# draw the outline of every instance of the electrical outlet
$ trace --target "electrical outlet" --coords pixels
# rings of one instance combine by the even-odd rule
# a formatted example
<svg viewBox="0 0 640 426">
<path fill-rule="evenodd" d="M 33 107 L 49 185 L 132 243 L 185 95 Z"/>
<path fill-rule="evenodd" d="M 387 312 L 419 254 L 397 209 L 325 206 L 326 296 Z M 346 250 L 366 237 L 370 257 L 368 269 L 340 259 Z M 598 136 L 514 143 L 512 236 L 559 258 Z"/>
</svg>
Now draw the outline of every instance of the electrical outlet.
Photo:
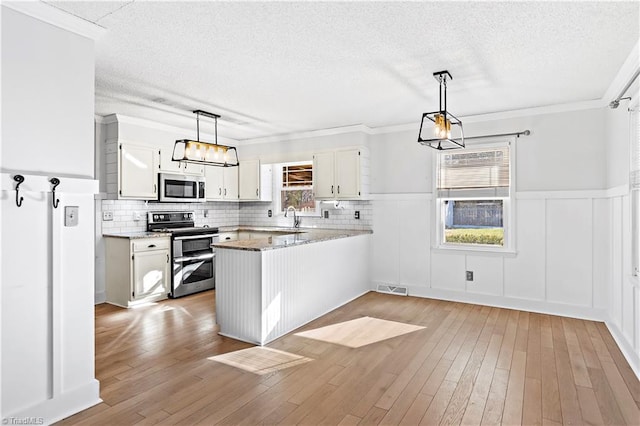
<svg viewBox="0 0 640 426">
<path fill-rule="evenodd" d="M 355 219 L 360 219 L 360 213 L 359 211 L 355 211 L 355 216 L 354 214 Z"/>
<path fill-rule="evenodd" d="M 329 212 L 328 210 L 324 210 L 323 215 L 324 218 L 327 219 L 329 218 Z"/>
<path fill-rule="evenodd" d="M 204 217 L 207 218 L 209 217 L 209 210 L 205 209 L 203 212 Z"/>
<path fill-rule="evenodd" d="M 472 271 L 466 271 L 466 281 L 474 281 L 474 272 Z"/>
<path fill-rule="evenodd" d="M 272 217 L 272 211 L 270 208 L 268 211 L 268 217 Z"/>
<path fill-rule="evenodd" d="M 113 212 L 111 211 L 103 211 L 103 221 L 113 221 Z"/>
<path fill-rule="evenodd" d="M 142 212 L 136 211 L 133 215 L 133 219 L 134 221 L 138 221 L 142 220 Z"/>
</svg>

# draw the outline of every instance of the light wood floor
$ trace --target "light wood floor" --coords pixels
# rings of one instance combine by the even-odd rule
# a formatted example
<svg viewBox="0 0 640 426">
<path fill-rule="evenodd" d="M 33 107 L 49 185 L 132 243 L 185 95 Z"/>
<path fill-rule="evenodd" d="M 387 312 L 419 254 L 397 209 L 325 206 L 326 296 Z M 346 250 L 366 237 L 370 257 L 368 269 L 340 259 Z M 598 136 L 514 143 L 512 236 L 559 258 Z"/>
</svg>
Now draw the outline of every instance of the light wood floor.
<svg viewBox="0 0 640 426">
<path fill-rule="evenodd" d="M 268 346 L 314 360 L 261 376 L 208 359 L 212 356 L 252 346 L 216 335 L 213 291 L 181 299 L 165 301 L 152 306 L 128 310 L 106 305 L 96 306 L 96 372 L 104 402 L 67 419 L 60 424 L 291 424 L 511 424 L 640 424 L 640 385 L 603 323 L 442 301 L 370 293 L 298 330 L 308 330 L 366 316 L 422 326 L 427 328 L 355 349 L 289 334 Z"/>
</svg>

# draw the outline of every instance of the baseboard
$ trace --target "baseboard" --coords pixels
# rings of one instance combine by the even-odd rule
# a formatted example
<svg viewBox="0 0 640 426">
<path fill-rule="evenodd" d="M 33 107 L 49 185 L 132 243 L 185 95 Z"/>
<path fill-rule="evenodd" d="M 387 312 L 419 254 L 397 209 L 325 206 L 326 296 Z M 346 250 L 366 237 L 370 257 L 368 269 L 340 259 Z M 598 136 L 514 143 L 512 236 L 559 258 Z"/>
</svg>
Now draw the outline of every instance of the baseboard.
<svg viewBox="0 0 640 426">
<path fill-rule="evenodd" d="M 603 321 L 607 318 L 604 310 L 595 308 L 570 305 L 539 300 L 523 299 L 508 297 L 456 291 L 417 286 L 408 285 L 400 283 L 399 285 L 408 287 L 408 295 L 411 296 L 474 304 L 546 314 L 575 318 L 597 321 Z M 373 289 L 374 291 L 378 282 L 373 282 Z"/>
<path fill-rule="evenodd" d="M 49 425 L 68 417 L 102 402 L 99 396 L 99 381 L 94 379 L 85 385 L 63 393 L 54 398 L 43 401 L 35 405 L 7 415 L 3 415 L 3 420 L 7 420 L 7 424 L 27 424 L 19 422 L 27 420 L 33 420 L 34 422 L 29 424 L 42 424 Z"/>
<path fill-rule="evenodd" d="M 614 322 L 609 317 L 605 322 L 605 324 L 622 353 L 638 379 L 640 380 L 640 356 L 634 349 L 632 343 L 631 345 L 622 332 Z"/>
</svg>

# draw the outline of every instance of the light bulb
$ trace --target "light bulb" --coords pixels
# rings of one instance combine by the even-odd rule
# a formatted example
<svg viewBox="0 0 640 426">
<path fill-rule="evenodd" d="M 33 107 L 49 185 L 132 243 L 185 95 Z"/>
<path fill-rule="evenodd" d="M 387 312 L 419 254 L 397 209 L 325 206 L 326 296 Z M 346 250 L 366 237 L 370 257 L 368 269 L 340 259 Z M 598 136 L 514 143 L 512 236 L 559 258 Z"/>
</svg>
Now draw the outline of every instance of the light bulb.
<svg viewBox="0 0 640 426">
<path fill-rule="evenodd" d="M 434 125 L 434 134 L 435 136 L 439 136 L 440 130 L 440 120 L 441 116 L 438 114 L 436 114 L 434 118 L 435 118 Z"/>
<path fill-rule="evenodd" d="M 205 158 L 207 161 L 210 160 L 211 154 L 211 147 L 207 147 L 206 149 Z"/>
<path fill-rule="evenodd" d="M 450 120 L 446 120 L 446 134 L 447 138 L 451 139 L 451 122 Z"/>
<path fill-rule="evenodd" d="M 187 148 L 188 150 L 188 157 L 192 159 L 195 157 L 195 148 L 196 150 L 195 144 L 191 143 L 189 143 Z"/>
<path fill-rule="evenodd" d="M 226 163 L 228 160 L 228 152 L 226 151 L 228 151 L 225 147 L 224 149 L 224 162 Z"/>
<path fill-rule="evenodd" d="M 214 148 L 214 159 L 217 160 L 219 159 L 219 151 L 217 146 L 215 147 Z"/>
<path fill-rule="evenodd" d="M 201 148 L 200 144 L 196 144 L 195 157 L 195 159 L 201 159 Z"/>
</svg>

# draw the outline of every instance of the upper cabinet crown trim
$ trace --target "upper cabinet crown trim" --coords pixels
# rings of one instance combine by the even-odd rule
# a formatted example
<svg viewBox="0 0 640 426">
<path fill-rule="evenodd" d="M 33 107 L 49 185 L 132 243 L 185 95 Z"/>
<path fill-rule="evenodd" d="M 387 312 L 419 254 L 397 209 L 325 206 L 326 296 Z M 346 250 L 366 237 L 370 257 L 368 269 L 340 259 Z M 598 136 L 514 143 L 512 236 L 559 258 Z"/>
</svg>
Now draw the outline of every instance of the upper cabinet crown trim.
<svg viewBox="0 0 640 426">
<path fill-rule="evenodd" d="M 6 7 L 49 24 L 93 40 L 97 40 L 103 36 L 107 30 L 101 26 L 63 11 L 55 7 L 40 1 L 14 1 L 12 2 L 3 2 L 1 7 Z"/>
</svg>

